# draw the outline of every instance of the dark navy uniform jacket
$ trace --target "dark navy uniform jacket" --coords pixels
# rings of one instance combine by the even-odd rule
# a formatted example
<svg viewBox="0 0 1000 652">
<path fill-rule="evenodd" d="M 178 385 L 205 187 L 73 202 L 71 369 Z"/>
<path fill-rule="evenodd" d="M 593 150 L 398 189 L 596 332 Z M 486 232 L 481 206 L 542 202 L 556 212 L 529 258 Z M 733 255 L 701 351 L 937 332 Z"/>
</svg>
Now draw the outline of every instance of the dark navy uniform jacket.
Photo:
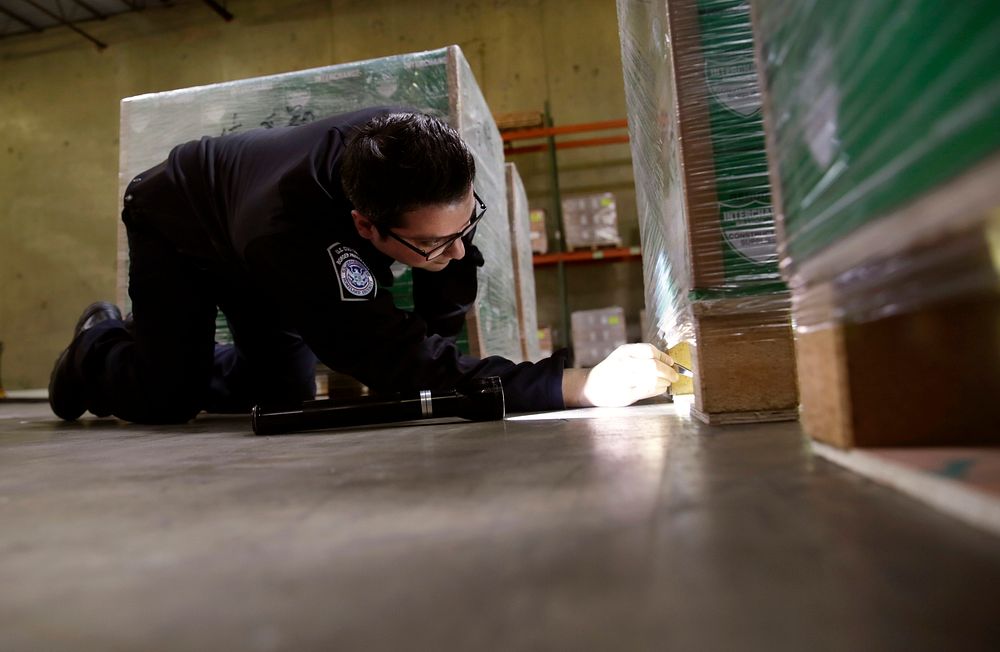
<svg viewBox="0 0 1000 652">
<path fill-rule="evenodd" d="M 391 260 L 358 235 L 351 216 L 352 205 L 343 192 L 340 179 L 342 154 L 352 130 L 388 108 L 382 107 L 335 116 L 299 126 L 255 130 L 184 143 L 170 153 L 165 170 L 195 217 L 156 225 L 184 253 L 250 279 L 262 296 L 285 314 L 320 360 L 333 369 L 350 375 L 379 392 L 454 388 L 470 377 L 501 376 L 510 412 L 563 408 L 561 382 L 564 360 L 560 355 L 535 363 L 516 364 L 501 357 L 476 358 L 461 354 L 453 341 L 476 297 L 477 271 L 483 256 L 466 235 L 466 256 L 437 272 L 413 269 L 414 312 L 398 310 L 385 286 L 392 285 Z"/>
</svg>

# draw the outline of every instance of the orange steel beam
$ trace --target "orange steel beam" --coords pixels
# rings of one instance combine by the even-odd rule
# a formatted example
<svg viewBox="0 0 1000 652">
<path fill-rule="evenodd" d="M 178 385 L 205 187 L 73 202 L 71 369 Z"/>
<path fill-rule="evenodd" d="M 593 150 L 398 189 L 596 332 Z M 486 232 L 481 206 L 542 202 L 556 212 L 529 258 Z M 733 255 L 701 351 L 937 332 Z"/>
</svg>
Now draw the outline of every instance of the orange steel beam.
<svg viewBox="0 0 1000 652">
<path fill-rule="evenodd" d="M 629 141 L 629 137 L 626 135 L 608 137 L 560 142 L 555 144 L 556 149 L 561 149 L 576 148 L 610 144 L 625 143 Z M 507 147 L 503 150 L 505 155 L 539 152 L 548 150 L 549 145 L 543 144 L 517 147 Z"/>
<path fill-rule="evenodd" d="M 616 120 L 551 127 L 535 128 L 507 131 L 501 133 L 502 140 L 506 142 L 515 140 L 532 139 L 564 134 L 627 128 L 627 119 Z"/>
<path fill-rule="evenodd" d="M 641 252 L 639 247 L 622 247 L 592 250 L 587 250 L 545 254 L 537 254 L 533 256 L 533 265 L 538 266 L 552 265 L 560 262 L 569 263 L 585 263 L 606 260 L 624 260 L 641 258 Z"/>
</svg>

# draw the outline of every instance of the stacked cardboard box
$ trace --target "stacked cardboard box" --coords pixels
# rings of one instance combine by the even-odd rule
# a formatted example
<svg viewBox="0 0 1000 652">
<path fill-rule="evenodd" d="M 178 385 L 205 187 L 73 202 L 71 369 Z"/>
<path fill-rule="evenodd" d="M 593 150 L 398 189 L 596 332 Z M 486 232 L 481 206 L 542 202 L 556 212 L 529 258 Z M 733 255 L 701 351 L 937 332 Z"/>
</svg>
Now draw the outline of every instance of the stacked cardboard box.
<svg viewBox="0 0 1000 652">
<path fill-rule="evenodd" d="M 774 221 L 750 27 L 749 3 L 737 0 L 663 0 L 649 3 L 619 0 L 618 7 L 626 92 L 651 341 L 676 353 L 680 343 L 692 343 L 696 417 L 712 423 L 790 419 L 797 417 L 797 396 L 789 295 L 779 273 Z"/>
<path fill-rule="evenodd" d="M 203 136 L 242 132 L 250 129 L 297 125 L 331 115 L 377 105 L 407 106 L 440 117 L 457 129 L 471 149 L 477 165 L 476 190 L 490 209 L 479 228 L 476 243 L 482 249 L 487 263 L 479 272 L 479 299 L 468 320 L 471 353 L 478 355 L 500 355 L 518 360 L 521 350 L 507 210 L 501 138 L 469 66 L 457 45 L 434 50 L 127 98 L 122 99 L 119 184 L 121 191 L 134 175 L 162 161 L 175 144 Z M 119 302 L 127 303 L 127 245 L 122 228 L 119 239 Z"/>
<path fill-rule="evenodd" d="M 592 367 L 600 362 L 617 347 L 626 343 L 626 327 L 623 308 L 616 306 L 593 310 L 574 311 L 571 316 L 572 339 L 576 367 Z"/>
<path fill-rule="evenodd" d="M 613 193 L 598 193 L 564 198 L 561 203 L 566 246 L 567 250 L 608 246 L 618 246 L 622 243 L 618 230 L 617 205 Z"/>
<path fill-rule="evenodd" d="M 951 3 L 940 0 L 916 0 L 903 6 L 892 0 L 872 0 L 862 3 L 799 3 L 782 0 L 755 1 L 754 28 L 764 92 L 771 172 L 777 199 L 782 266 L 793 289 L 803 423 L 812 437 L 842 447 L 893 444 L 1000 442 L 1000 286 L 995 245 L 1000 229 L 1000 67 L 1000 4 L 987 0 Z"/>
</svg>

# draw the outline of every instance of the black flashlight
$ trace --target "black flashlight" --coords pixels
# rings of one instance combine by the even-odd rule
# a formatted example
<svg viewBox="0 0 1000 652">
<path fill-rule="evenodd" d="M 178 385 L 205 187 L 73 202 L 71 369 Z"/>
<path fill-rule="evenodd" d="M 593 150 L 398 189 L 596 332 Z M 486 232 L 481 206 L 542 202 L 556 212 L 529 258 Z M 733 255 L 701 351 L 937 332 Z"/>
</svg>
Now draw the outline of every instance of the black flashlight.
<svg viewBox="0 0 1000 652">
<path fill-rule="evenodd" d="M 327 399 L 308 401 L 293 409 L 254 407 L 251 413 L 251 425 L 255 435 L 269 435 L 314 430 L 319 430 L 446 417 L 458 417 L 474 421 L 502 420 L 506 414 L 502 385 L 499 377 L 487 377 L 472 380 L 466 384 L 463 391 L 442 392 L 423 390 L 411 395 L 400 394 L 387 397 L 364 397 L 348 400 Z"/>
</svg>

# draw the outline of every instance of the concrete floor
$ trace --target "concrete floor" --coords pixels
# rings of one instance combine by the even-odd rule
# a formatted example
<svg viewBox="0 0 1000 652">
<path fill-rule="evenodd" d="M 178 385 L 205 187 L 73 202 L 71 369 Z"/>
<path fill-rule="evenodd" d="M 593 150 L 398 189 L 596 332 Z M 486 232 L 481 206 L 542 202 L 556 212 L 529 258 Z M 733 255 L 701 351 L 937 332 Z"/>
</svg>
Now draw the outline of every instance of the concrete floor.
<svg viewBox="0 0 1000 652">
<path fill-rule="evenodd" d="M 654 405 L 489 424 L 453 424 L 263 438 L 246 437 L 247 421 L 206 417 L 184 427 L 150 428 L 92 419 L 69 425 L 55 421 L 44 404 L 0 403 L 0 650 L 410 650 L 1000 650 L 1000 541 L 813 457 L 796 424 L 711 428 L 691 421 L 678 406 Z"/>
</svg>

